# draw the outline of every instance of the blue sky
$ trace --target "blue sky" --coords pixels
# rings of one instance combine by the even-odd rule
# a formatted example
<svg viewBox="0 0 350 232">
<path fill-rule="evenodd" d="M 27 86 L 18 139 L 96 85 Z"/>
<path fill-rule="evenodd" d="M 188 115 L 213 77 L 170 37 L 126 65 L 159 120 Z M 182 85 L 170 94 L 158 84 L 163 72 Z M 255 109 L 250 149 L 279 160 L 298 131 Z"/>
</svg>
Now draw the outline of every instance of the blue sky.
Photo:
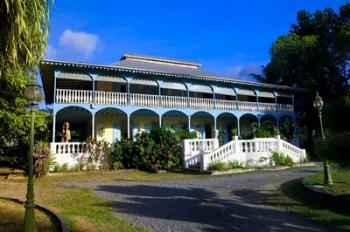
<svg viewBox="0 0 350 232">
<path fill-rule="evenodd" d="M 261 66 L 266 64 L 269 60 L 269 49 L 277 37 L 288 32 L 292 23 L 296 21 L 297 10 L 305 9 L 311 12 L 328 7 L 338 10 L 339 6 L 347 2 L 339 0 L 266 0 L 262 1 L 254 0 L 237 1 L 227 0 L 206 1 L 192 0 L 163 1 L 159 0 L 139 1 L 132 0 L 124 1 L 91 0 L 79 1 L 57 0 L 53 8 L 50 23 L 50 34 L 46 58 L 104 64 L 110 64 L 118 60 L 123 53 L 134 53 L 166 57 L 197 62 L 202 64 L 202 68 L 222 75 L 226 75 L 240 79 L 249 79 L 248 73 L 259 72 Z"/>
</svg>

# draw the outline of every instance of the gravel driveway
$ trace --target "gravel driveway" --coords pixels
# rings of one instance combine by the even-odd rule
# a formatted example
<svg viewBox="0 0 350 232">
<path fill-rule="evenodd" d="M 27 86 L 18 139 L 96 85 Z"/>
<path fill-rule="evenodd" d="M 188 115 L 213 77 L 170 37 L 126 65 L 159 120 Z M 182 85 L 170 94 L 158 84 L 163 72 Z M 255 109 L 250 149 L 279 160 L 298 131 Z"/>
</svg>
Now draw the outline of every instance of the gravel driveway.
<svg viewBox="0 0 350 232">
<path fill-rule="evenodd" d="M 145 182 L 122 182 L 86 184 L 80 185 L 93 189 L 97 196 L 111 200 L 116 212 L 136 226 L 144 227 L 156 232 L 179 231 L 183 232 L 194 231 L 298 231 L 330 231 L 308 220 L 298 216 L 263 204 L 264 195 L 268 194 L 282 183 L 297 178 L 309 175 L 320 169 L 314 168 L 299 169 L 231 176 L 227 176 L 204 179 L 197 179 L 182 181 L 167 181 L 151 183 Z"/>
</svg>

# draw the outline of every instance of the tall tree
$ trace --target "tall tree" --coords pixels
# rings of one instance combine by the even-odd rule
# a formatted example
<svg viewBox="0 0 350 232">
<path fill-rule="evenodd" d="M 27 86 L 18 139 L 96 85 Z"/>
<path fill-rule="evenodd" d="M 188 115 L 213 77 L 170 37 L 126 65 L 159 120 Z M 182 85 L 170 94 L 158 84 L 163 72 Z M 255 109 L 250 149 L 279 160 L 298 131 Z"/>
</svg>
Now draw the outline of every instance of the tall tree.
<svg viewBox="0 0 350 232">
<path fill-rule="evenodd" d="M 297 16 L 297 22 L 292 25 L 289 33 L 278 38 L 274 43 L 270 51 L 271 61 L 264 67 L 263 76 L 254 75 L 258 80 L 269 83 L 274 83 L 303 88 L 309 93 L 314 94 L 317 89 L 326 101 L 345 95 L 349 91 L 350 69 L 350 4 L 346 4 L 340 7 L 339 14 L 329 8 L 322 10 L 318 10 L 312 14 L 304 10 L 299 12 Z"/>
<path fill-rule="evenodd" d="M 12 81 L 19 72 L 26 71 L 35 67 L 39 62 L 45 52 L 49 26 L 48 22 L 49 18 L 49 1 L 45 0 L 32 0 L 28 1 L 18 0 L 1 0 L 0 5 L 0 78 L 8 78 Z"/>
<path fill-rule="evenodd" d="M 314 13 L 310 13 L 305 10 L 298 12 L 296 23 L 292 25 L 289 33 L 280 37 L 274 42 L 270 51 L 271 59 L 269 63 L 263 68 L 263 75 L 252 75 L 258 80 L 262 82 L 285 85 L 293 87 L 303 88 L 305 91 L 305 96 L 303 96 L 304 106 L 301 110 L 304 114 L 302 124 L 308 127 L 309 142 L 310 142 L 312 129 L 319 127 L 315 110 L 312 107 L 312 102 L 315 96 L 317 90 L 326 102 L 348 94 L 349 94 L 350 74 L 350 4 L 345 4 L 336 12 L 329 8 L 322 10 L 318 10 Z"/>
<path fill-rule="evenodd" d="M 26 157 L 29 141 L 30 115 L 26 110 L 26 101 L 23 96 L 23 92 L 30 77 L 35 79 L 36 67 L 44 53 L 46 46 L 48 30 L 49 8 L 49 1 L 43 0 L 2 0 L 0 3 L 0 145 L 0 165 L 10 165 L 18 167 L 23 167 L 26 162 Z M 45 113 L 39 113 L 35 123 L 36 133 L 37 138 L 44 139 L 47 131 L 47 122 Z"/>
</svg>

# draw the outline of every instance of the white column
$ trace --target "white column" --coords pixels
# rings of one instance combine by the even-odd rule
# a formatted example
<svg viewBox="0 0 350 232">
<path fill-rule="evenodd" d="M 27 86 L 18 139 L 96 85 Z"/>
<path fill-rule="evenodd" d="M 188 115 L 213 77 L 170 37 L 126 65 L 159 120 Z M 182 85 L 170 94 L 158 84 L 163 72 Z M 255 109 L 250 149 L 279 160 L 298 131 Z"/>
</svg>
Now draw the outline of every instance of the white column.
<svg viewBox="0 0 350 232">
<path fill-rule="evenodd" d="M 53 117 L 52 126 L 52 141 L 54 144 L 55 140 L 56 132 L 55 134 L 56 128 L 56 116 L 54 113 Z"/>
<path fill-rule="evenodd" d="M 240 133 L 240 120 L 241 119 L 237 118 L 237 134 L 240 139 L 241 134 Z"/>
<path fill-rule="evenodd" d="M 277 93 L 274 93 L 275 99 L 275 111 L 278 111 L 278 106 L 277 95 L 278 97 Z"/>
<path fill-rule="evenodd" d="M 257 111 L 259 111 L 259 98 L 258 97 L 259 91 L 255 91 L 256 97 Z"/>
<path fill-rule="evenodd" d="M 214 138 L 217 138 L 218 137 L 217 128 L 217 120 L 215 116 L 214 118 L 214 131 L 215 135 L 214 133 Z"/>
<path fill-rule="evenodd" d="M 130 136 L 130 115 L 127 115 L 127 137 L 129 140 Z"/>
<path fill-rule="evenodd" d="M 188 116 L 188 131 L 191 132 L 191 116 Z"/>
<path fill-rule="evenodd" d="M 162 125 L 162 115 L 159 115 L 159 127 L 163 126 Z"/>
<path fill-rule="evenodd" d="M 92 139 L 95 139 L 95 114 L 92 114 Z"/>
</svg>

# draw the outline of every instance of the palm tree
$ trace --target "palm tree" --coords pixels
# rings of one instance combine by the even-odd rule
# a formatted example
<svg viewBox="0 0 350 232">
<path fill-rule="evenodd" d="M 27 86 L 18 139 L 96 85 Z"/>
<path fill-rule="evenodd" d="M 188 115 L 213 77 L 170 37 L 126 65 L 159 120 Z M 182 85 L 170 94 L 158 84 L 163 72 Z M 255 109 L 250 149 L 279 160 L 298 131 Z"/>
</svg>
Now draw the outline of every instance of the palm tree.
<svg viewBox="0 0 350 232">
<path fill-rule="evenodd" d="M 49 10 L 51 1 L 45 0 L 32 0 L 28 1 L 14 0 L 1 0 L 0 5 L 0 79 L 5 78 L 3 77 L 11 78 L 15 76 L 19 73 L 27 72 L 35 67 L 39 62 L 45 52 L 49 26 Z"/>
</svg>

